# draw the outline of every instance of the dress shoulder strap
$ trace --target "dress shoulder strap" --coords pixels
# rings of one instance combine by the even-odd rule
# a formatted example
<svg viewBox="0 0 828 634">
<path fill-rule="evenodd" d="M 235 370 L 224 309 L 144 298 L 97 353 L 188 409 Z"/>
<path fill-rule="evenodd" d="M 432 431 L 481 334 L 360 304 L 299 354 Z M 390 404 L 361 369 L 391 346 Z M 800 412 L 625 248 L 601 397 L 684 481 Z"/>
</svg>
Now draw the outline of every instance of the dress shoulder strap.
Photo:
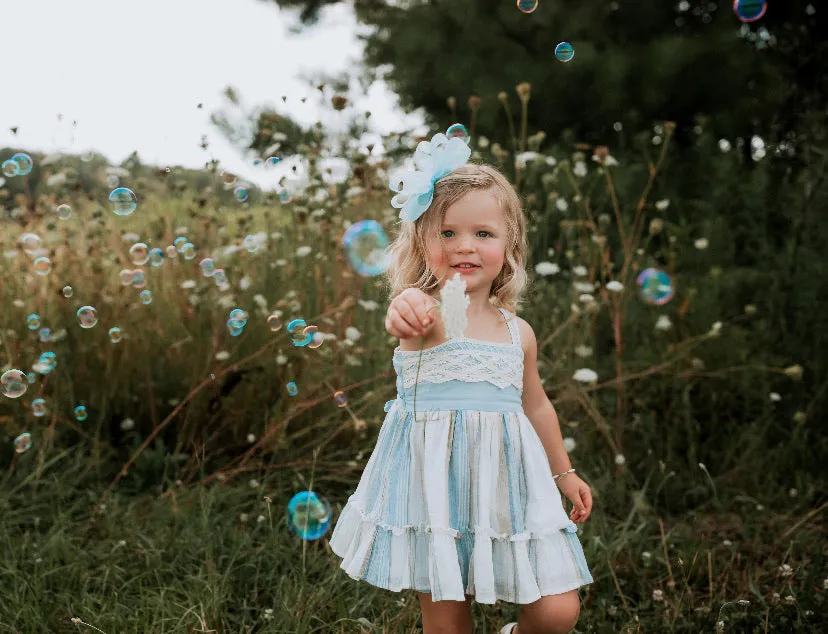
<svg viewBox="0 0 828 634">
<path fill-rule="evenodd" d="M 510 333 L 512 344 L 519 346 L 521 345 L 518 324 L 516 315 L 509 312 L 504 308 L 501 307 L 500 310 L 504 317 Z"/>
</svg>

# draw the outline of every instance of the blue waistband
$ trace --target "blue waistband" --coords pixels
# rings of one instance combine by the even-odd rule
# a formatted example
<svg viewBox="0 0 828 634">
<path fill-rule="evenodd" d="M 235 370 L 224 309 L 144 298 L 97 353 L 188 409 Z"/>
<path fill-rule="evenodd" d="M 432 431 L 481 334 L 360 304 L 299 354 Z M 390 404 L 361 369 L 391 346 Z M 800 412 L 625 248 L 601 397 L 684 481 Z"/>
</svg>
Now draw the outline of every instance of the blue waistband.
<svg viewBox="0 0 828 634">
<path fill-rule="evenodd" d="M 514 387 L 499 388 L 491 383 L 483 382 L 466 383 L 461 381 L 450 381 L 438 384 L 421 383 L 416 386 L 416 413 L 434 411 L 457 410 L 524 412 L 521 393 Z M 397 399 L 389 401 L 385 404 L 385 412 L 389 412 L 395 403 L 406 411 L 414 412 L 415 398 L 415 389 L 411 387 L 398 394 Z"/>
</svg>

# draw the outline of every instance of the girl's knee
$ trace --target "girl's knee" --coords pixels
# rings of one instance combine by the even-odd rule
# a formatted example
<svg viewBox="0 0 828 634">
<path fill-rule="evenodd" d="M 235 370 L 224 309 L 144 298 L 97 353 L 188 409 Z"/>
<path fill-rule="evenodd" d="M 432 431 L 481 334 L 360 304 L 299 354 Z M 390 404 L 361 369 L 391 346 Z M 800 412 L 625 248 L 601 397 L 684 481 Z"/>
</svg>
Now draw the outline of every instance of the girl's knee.
<svg viewBox="0 0 828 634">
<path fill-rule="evenodd" d="M 542 597 L 534 603 L 522 607 L 518 624 L 517 634 L 568 634 L 576 625 L 580 616 L 580 600 L 576 589 L 560 595 L 550 595 Z"/>
</svg>

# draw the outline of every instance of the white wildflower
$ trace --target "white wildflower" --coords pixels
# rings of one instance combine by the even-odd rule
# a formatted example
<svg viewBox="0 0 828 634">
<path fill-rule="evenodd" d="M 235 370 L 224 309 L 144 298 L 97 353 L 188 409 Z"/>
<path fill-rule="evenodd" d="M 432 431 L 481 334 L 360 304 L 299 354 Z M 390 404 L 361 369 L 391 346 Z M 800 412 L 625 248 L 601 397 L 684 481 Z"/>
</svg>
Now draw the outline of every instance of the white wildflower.
<svg viewBox="0 0 828 634">
<path fill-rule="evenodd" d="M 376 301 L 370 300 L 363 300 L 359 299 L 361 300 L 357 300 L 358 304 L 366 311 L 374 311 L 378 309 L 379 305 Z"/>
<path fill-rule="evenodd" d="M 266 519 L 264 515 L 259 515 L 257 518 L 257 523 L 261 523 L 265 521 Z"/>
<path fill-rule="evenodd" d="M 654 589 L 652 595 L 652 597 L 653 601 L 658 602 L 663 601 L 664 599 L 663 591 L 660 589 Z"/>
<path fill-rule="evenodd" d="M 583 177 L 587 175 L 587 166 L 585 162 L 581 160 L 580 161 L 576 161 L 573 170 L 573 174 L 578 177 Z"/>
<path fill-rule="evenodd" d="M 548 262 L 541 262 L 535 265 L 535 271 L 538 275 L 545 276 L 557 274 L 560 270 L 560 268 L 557 264 Z"/>
<path fill-rule="evenodd" d="M 803 367 L 798 364 L 784 368 L 784 374 L 789 377 L 795 380 L 800 380 L 803 375 Z"/>
<path fill-rule="evenodd" d="M 288 359 L 285 355 L 281 354 L 280 354 L 276 356 L 276 361 L 278 365 L 284 365 L 287 363 Z"/>
<path fill-rule="evenodd" d="M 446 282 L 440 292 L 441 298 L 440 310 L 446 334 L 449 339 L 464 337 L 464 332 L 468 324 L 467 309 L 470 303 L 470 299 L 466 293 L 466 283 L 457 272 L 454 277 Z"/>
<path fill-rule="evenodd" d="M 579 293 L 591 293 L 594 289 L 593 283 L 579 282 L 573 282 L 573 289 Z"/>
<path fill-rule="evenodd" d="M 707 248 L 709 244 L 708 240 L 705 238 L 700 238 L 696 240 L 695 240 L 694 244 L 695 248 L 699 250 L 703 250 Z"/>
<path fill-rule="evenodd" d="M 224 361 L 230 357 L 230 353 L 228 351 L 222 350 L 223 351 L 218 351 L 215 355 L 216 360 L 220 361 Z"/>
<path fill-rule="evenodd" d="M 593 370 L 588 368 L 582 368 L 577 370 L 574 374 L 572 378 L 576 381 L 583 383 L 593 383 L 597 381 L 598 377 L 597 373 Z"/>
<path fill-rule="evenodd" d="M 247 290 L 249 287 L 251 283 L 250 277 L 245 275 L 240 281 L 239 285 L 241 290 Z"/>
<path fill-rule="evenodd" d="M 658 200 L 655 204 L 656 209 L 660 211 L 664 211 L 665 210 L 669 207 L 670 203 L 671 202 L 667 199 Z"/>
<path fill-rule="evenodd" d="M 580 276 L 581 277 L 585 276 L 589 273 L 588 272 L 587 268 L 581 265 L 576 265 L 578 266 L 573 267 L 572 271 L 576 276 Z"/>
<path fill-rule="evenodd" d="M 721 152 L 726 153 L 730 151 L 732 146 L 731 145 L 731 144 L 728 140 L 723 138 L 724 139 L 720 139 L 718 144 Z"/>
<path fill-rule="evenodd" d="M 255 442 L 256 438 L 254 434 L 250 433 L 248 433 L 246 439 L 248 443 L 252 443 Z"/>
<path fill-rule="evenodd" d="M 570 437 L 563 438 L 563 445 L 567 453 L 571 453 L 576 448 L 577 444 L 574 439 Z"/>
<path fill-rule="evenodd" d="M 296 256 L 299 257 L 304 257 L 311 253 L 312 249 L 310 246 L 300 246 L 296 251 Z"/>
<path fill-rule="evenodd" d="M 196 285 L 196 281 L 194 280 L 185 280 L 185 281 L 180 284 L 182 285 L 180 285 L 182 289 L 191 289 L 195 287 Z"/>
<path fill-rule="evenodd" d="M 668 315 L 662 315 L 658 317 L 655 326 L 655 330 L 666 331 L 672 329 L 673 325 Z"/>
<path fill-rule="evenodd" d="M 622 283 L 617 281 L 613 280 L 606 284 L 606 290 L 613 292 L 622 292 L 624 287 Z"/>
<path fill-rule="evenodd" d="M 361 336 L 361 334 L 358 329 L 352 326 L 348 326 L 345 331 L 345 337 L 347 341 L 355 342 L 359 340 Z"/>
<path fill-rule="evenodd" d="M 120 426 L 121 430 L 128 431 L 134 428 L 134 420 L 130 418 L 126 418 L 121 421 Z"/>
<path fill-rule="evenodd" d="M 25 306 L 25 305 L 24 301 L 18 298 L 13 301 L 13 305 L 19 308 L 21 308 Z"/>
<path fill-rule="evenodd" d="M 721 321 L 717 321 L 712 324 L 711 329 L 708 334 L 712 336 L 718 336 L 721 330 L 722 326 L 722 322 Z"/>
<path fill-rule="evenodd" d="M 589 346 L 583 345 L 578 345 L 574 350 L 576 355 L 582 358 L 586 358 L 591 356 L 593 352 L 593 348 Z"/>
<path fill-rule="evenodd" d="M 595 302 L 595 298 L 592 294 L 586 293 L 579 295 L 579 302 L 586 304 Z"/>
<path fill-rule="evenodd" d="M 259 294 L 255 294 L 253 297 L 253 301 L 261 308 L 266 309 L 267 307 L 267 303 L 266 299 L 263 295 Z"/>
<path fill-rule="evenodd" d="M 555 204 L 558 210 L 563 212 L 568 210 L 569 205 L 565 198 L 559 197 L 558 199 L 557 197 Z"/>
<path fill-rule="evenodd" d="M 553 167 L 557 164 L 557 160 L 553 157 L 552 156 L 548 156 L 545 160 L 546 164 Z"/>
<path fill-rule="evenodd" d="M 133 243 L 138 241 L 140 237 L 137 233 L 129 232 L 123 234 L 122 238 L 124 242 L 133 242 Z"/>
<path fill-rule="evenodd" d="M 515 164 L 518 169 L 524 168 L 528 162 L 543 158 L 543 156 L 537 152 L 529 151 L 517 154 L 515 158 Z"/>
<path fill-rule="evenodd" d="M 626 460 L 624 455 L 622 454 L 616 454 L 614 461 L 616 465 L 621 465 L 625 464 Z"/>
<path fill-rule="evenodd" d="M 771 392 L 769 395 L 770 400 L 773 402 L 778 402 L 782 400 L 782 398 L 780 394 L 776 392 Z"/>
</svg>

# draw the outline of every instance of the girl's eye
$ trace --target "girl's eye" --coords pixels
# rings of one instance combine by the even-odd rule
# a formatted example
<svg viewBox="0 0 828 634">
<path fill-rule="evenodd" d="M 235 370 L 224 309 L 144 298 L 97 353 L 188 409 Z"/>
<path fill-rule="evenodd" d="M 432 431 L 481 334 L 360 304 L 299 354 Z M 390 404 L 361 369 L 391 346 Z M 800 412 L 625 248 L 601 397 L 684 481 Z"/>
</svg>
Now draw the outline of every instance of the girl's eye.
<svg viewBox="0 0 828 634">
<path fill-rule="evenodd" d="M 487 234 L 486 237 L 491 237 L 492 234 L 490 232 L 485 230 L 482 230 L 477 233 L 479 234 L 484 233 L 482 234 Z M 446 236 L 446 234 L 451 234 L 455 233 L 451 230 L 446 230 L 441 233 L 445 237 L 453 237 L 451 236 Z"/>
</svg>

